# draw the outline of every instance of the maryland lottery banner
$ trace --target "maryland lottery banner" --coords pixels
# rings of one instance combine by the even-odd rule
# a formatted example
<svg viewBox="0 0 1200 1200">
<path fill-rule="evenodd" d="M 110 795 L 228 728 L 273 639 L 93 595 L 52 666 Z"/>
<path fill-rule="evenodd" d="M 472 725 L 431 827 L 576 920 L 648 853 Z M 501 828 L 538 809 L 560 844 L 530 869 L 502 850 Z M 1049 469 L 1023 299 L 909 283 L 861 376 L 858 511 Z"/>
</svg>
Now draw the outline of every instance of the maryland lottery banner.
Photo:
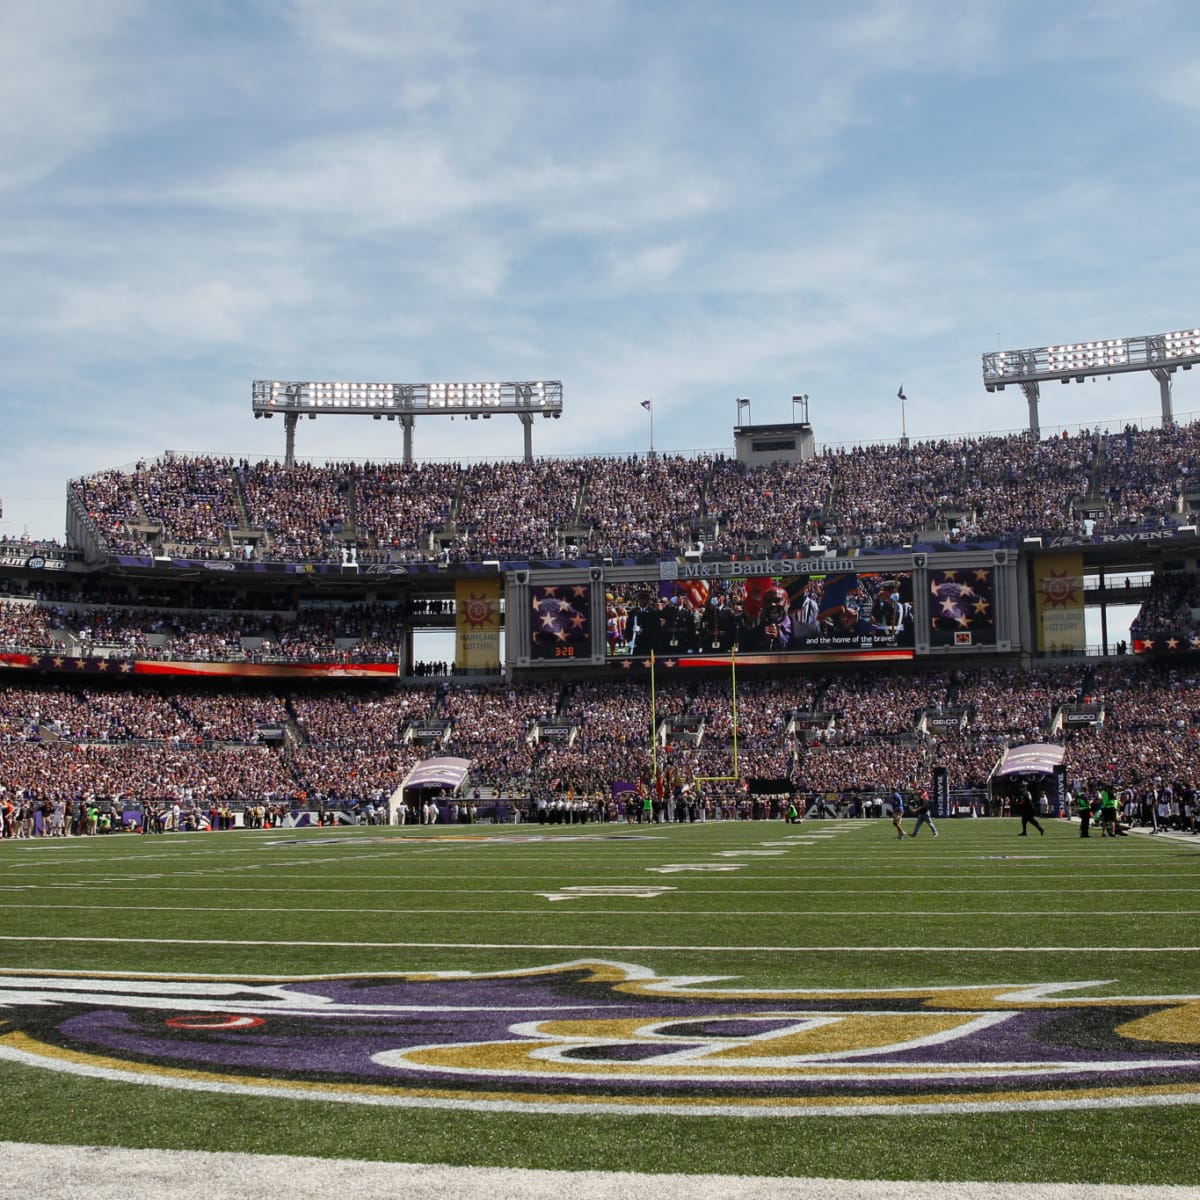
<svg viewBox="0 0 1200 1200">
<path fill-rule="evenodd" d="M 456 581 L 456 666 L 461 670 L 497 670 L 500 664 L 500 631 L 501 625 L 500 604 L 501 582 L 498 577 L 481 579 L 462 578 Z"/>
<path fill-rule="evenodd" d="M 1039 652 L 1082 651 L 1086 645 L 1082 555 L 1078 551 L 1038 556 L 1035 567 L 1036 607 L 1036 626 Z"/>
</svg>

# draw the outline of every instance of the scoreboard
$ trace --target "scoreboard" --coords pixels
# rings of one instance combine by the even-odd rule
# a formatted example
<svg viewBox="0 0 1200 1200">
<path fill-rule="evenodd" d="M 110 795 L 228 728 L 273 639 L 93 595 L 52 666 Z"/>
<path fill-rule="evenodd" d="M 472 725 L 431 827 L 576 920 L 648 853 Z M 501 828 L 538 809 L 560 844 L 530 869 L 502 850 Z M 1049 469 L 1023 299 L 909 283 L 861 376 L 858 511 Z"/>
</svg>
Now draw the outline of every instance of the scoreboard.
<svg viewBox="0 0 1200 1200">
<path fill-rule="evenodd" d="M 506 577 L 506 666 L 527 667 L 573 663 L 626 670 L 651 658 L 669 668 L 711 667 L 732 661 L 752 665 L 910 660 L 931 655 L 954 657 L 1011 652 L 1020 647 L 1015 555 L 1005 550 L 708 562 L 684 558 L 639 565 L 572 566 L 512 571 Z"/>
</svg>

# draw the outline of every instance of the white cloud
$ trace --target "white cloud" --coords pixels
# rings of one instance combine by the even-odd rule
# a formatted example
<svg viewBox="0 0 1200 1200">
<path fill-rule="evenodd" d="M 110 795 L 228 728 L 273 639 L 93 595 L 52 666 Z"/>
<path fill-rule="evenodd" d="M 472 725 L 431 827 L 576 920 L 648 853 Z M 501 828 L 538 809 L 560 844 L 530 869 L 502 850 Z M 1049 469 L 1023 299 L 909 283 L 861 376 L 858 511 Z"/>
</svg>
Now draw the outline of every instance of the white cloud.
<svg viewBox="0 0 1200 1200">
<path fill-rule="evenodd" d="M 402 79 L 404 66 L 413 62 L 426 69 L 431 64 L 452 65 L 474 57 L 474 44 L 466 29 L 467 17 L 479 6 L 448 2 L 435 5 L 399 3 L 388 0 L 343 0 L 335 6 L 319 0 L 286 0 L 278 10 L 293 27 L 299 39 L 323 54 L 367 62 L 385 61 Z"/>
<path fill-rule="evenodd" d="M 226 279 L 204 278 L 189 280 L 158 279 L 152 287 L 123 280 L 65 289 L 54 317 L 54 329 L 63 334 L 85 333 L 93 338 L 129 340 L 131 332 L 137 330 L 137 343 L 211 348 L 214 343 L 237 343 L 243 341 L 248 323 L 270 306 L 271 297 L 255 286 Z"/>
<path fill-rule="evenodd" d="M 77 155 L 97 147 L 117 126 L 128 108 L 128 95 L 120 85 L 122 63 L 113 49 L 145 5 L 139 0 L 107 0 L 102 4 L 81 0 L 15 0 L 5 5 L 0 43 L 0 193 L 31 185 Z"/>
<path fill-rule="evenodd" d="M 633 247 L 619 253 L 611 254 L 606 275 L 606 283 L 615 290 L 654 289 L 668 286 L 676 280 L 683 265 L 689 260 L 691 250 L 682 239 Z"/>
<path fill-rule="evenodd" d="M 44 472 L 87 470 L 175 447 L 279 454 L 280 424 L 248 419 L 251 378 L 562 378 L 568 415 L 534 428 L 536 452 L 645 449 L 649 426 L 639 402 L 652 395 L 660 450 L 728 444 L 736 395 L 751 395 L 755 420 L 786 419 L 792 392 L 807 392 L 821 441 L 897 435 L 896 386 L 906 383 L 909 432 L 1017 428 L 1026 420 L 1022 396 L 983 394 L 978 357 L 986 349 L 1173 328 L 1194 321 L 1193 176 L 1167 168 L 1189 144 L 1200 81 L 1195 56 L 1149 53 L 1166 28 L 1184 48 L 1197 31 L 1193 12 L 1175 0 L 1037 8 L 1032 1 L 879 0 L 836 10 L 761 0 L 744 5 L 598 4 L 292 0 L 246 7 L 19 0 L 0 48 L 0 339 L 8 363 L 0 404 L 13 431 L 0 453 L 7 494 L 45 492 Z M 1044 423 L 1157 410 L 1157 388 L 1117 382 L 1046 395 Z M 519 455 L 519 423 L 421 425 L 419 456 Z M 395 429 L 329 420 L 302 428 L 301 453 L 400 456 Z M 1177 412 L 1199 407 L 1190 377 L 1177 381 Z M 66 446 L 43 460 L 35 446 L 51 427 Z"/>
<path fill-rule="evenodd" d="M 296 216 L 316 220 L 349 237 L 372 235 L 382 230 L 419 226 L 451 218 L 477 206 L 490 189 L 486 178 L 472 179 L 454 168 L 443 145 L 425 134 L 367 130 L 340 137 L 332 136 L 298 142 L 272 158 L 237 167 L 223 177 L 180 192 L 180 200 L 193 199 L 235 212 L 274 217 Z"/>
<path fill-rule="evenodd" d="M 829 44 L 846 54 L 846 65 L 857 65 L 860 75 L 882 69 L 897 74 L 931 70 L 960 72 L 973 70 L 997 48 L 1007 5 L 991 0 L 875 0 L 871 3 L 843 11 L 824 25 Z"/>
<path fill-rule="evenodd" d="M 1200 55 L 1180 60 L 1172 58 L 1155 77 L 1157 94 L 1172 104 L 1193 112 L 1200 112 Z"/>
</svg>

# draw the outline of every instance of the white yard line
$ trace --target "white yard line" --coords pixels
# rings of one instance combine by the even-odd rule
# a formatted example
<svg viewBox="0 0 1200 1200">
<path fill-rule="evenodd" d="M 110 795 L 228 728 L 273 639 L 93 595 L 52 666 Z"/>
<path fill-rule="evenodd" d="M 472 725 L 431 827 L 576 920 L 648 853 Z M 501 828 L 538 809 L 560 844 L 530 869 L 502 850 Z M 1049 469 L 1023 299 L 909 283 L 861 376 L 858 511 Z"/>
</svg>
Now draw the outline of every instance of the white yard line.
<svg viewBox="0 0 1200 1200">
<path fill-rule="evenodd" d="M 148 944 L 186 946 L 327 948 L 352 949 L 445 949 L 589 952 L 593 951 L 638 952 L 727 953 L 912 953 L 988 954 L 992 953 L 1129 954 L 1200 953 L 1200 945 L 1124 946 L 1091 945 L 1085 946 L 1036 945 L 1004 946 L 953 945 L 941 946 L 901 945 L 739 945 L 701 946 L 669 944 L 535 943 L 497 943 L 426 941 L 371 941 L 248 939 L 201 939 L 67 935 L 0 935 L 0 942 L 27 943 L 76 943 L 144 946 Z M 553 917 L 562 916 L 562 910 L 554 910 Z"/>
<path fill-rule="evenodd" d="M 973 908 L 968 911 L 955 913 L 931 913 L 921 916 L 922 923 L 945 921 L 960 924 L 978 917 L 1046 917 L 1047 909 L 1021 910 L 982 910 Z M 624 908 L 554 909 L 554 918 L 565 916 L 613 919 L 663 915 L 663 908 Z M 1114 910 L 1088 908 L 1089 917 L 1153 917 L 1200 916 L 1200 909 L 1144 910 L 1124 906 Z M 771 908 L 748 910 L 718 909 L 714 910 L 669 908 L 670 917 L 751 918 L 773 915 Z M 877 906 L 860 911 L 845 908 L 831 913 L 811 911 L 813 897 L 825 893 L 808 893 L 803 921 L 858 919 L 878 915 Z M 502 909 L 492 906 L 474 909 L 456 904 L 453 911 L 459 915 L 508 916 L 527 918 L 551 915 L 541 907 Z M 65 903 L 39 904 L 38 911 L 130 912 L 128 904 Z M 385 907 L 371 905 L 371 916 L 445 915 L 447 908 Z M 164 905 L 138 904 L 137 913 L 195 912 L 194 905 Z M 305 905 L 304 914 L 358 916 L 358 910 L 344 907 L 315 907 Z M 295 915 L 295 906 L 273 907 L 256 903 L 255 913 Z M 585 893 L 560 897 L 580 901 L 596 898 Z M 546 894 L 521 891 L 517 895 L 542 896 Z"/>
</svg>

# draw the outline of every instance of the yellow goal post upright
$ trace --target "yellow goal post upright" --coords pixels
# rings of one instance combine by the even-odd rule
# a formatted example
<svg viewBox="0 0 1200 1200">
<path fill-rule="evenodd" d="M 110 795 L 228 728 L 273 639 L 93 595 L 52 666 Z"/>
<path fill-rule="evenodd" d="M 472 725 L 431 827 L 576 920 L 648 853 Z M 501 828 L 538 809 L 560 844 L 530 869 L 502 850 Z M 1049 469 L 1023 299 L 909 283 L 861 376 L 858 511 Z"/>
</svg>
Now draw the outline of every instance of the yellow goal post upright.
<svg viewBox="0 0 1200 1200">
<path fill-rule="evenodd" d="M 739 770 L 736 668 L 736 649 L 731 649 L 730 658 L 732 741 L 732 774 L 721 776 L 695 776 L 693 782 L 737 782 L 740 778 Z M 657 750 L 658 744 L 658 726 L 656 692 L 656 658 L 652 650 L 650 658 L 651 716 L 651 746 L 653 779 L 657 781 L 659 777 L 659 771 Z"/>
</svg>

